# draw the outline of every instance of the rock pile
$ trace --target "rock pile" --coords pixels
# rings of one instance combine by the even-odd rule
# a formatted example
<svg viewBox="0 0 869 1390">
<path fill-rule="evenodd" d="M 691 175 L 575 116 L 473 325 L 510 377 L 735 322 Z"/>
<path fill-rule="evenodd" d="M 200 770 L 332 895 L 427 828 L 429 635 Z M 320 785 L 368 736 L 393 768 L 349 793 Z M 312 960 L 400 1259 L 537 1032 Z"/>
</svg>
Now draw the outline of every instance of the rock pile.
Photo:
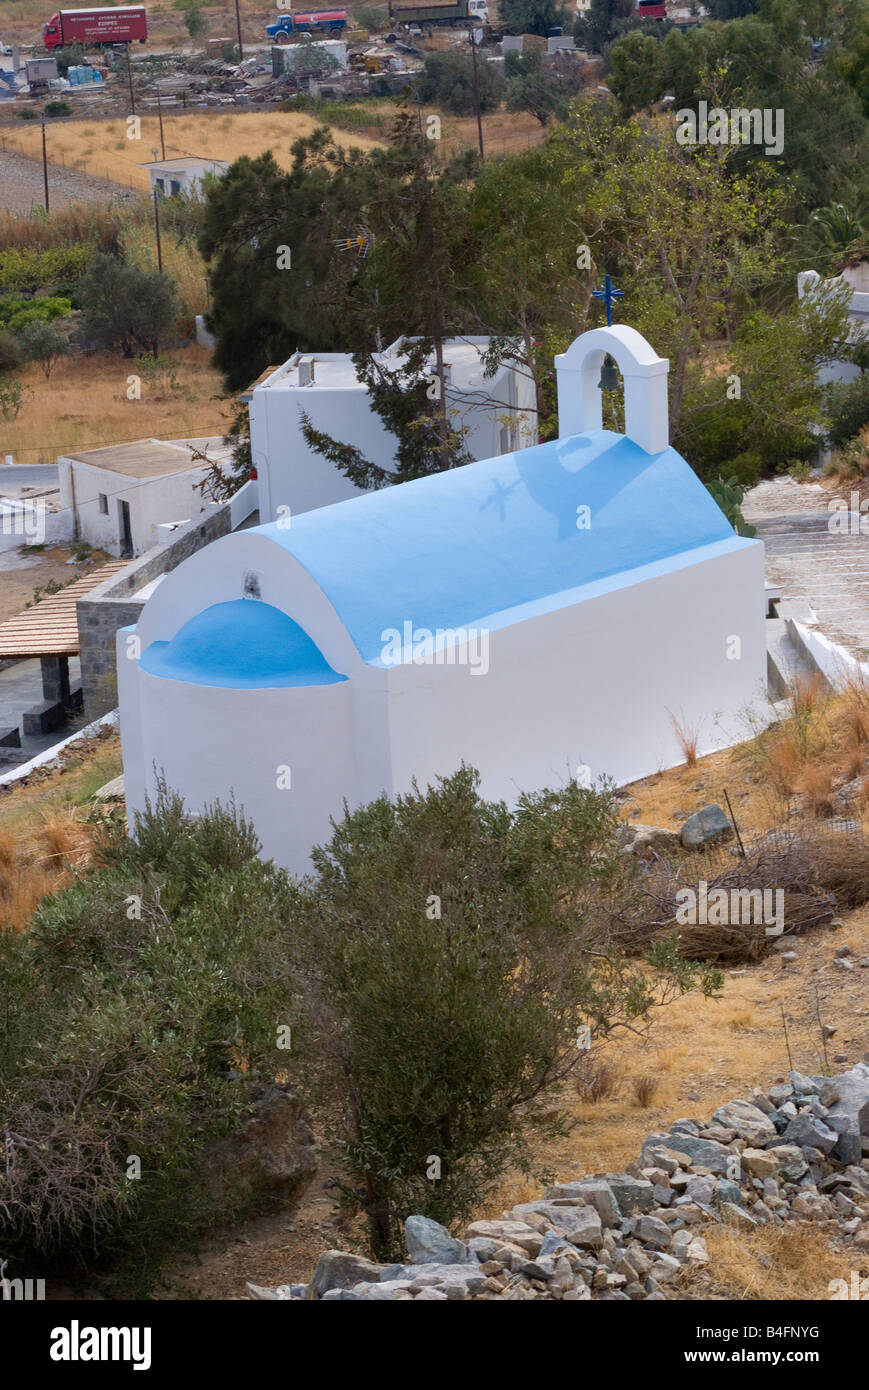
<svg viewBox="0 0 869 1390">
<path fill-rule="evenodd" d="M 678 1298 L 682 1271 L 709 1262 L 701 1230 L 705 1223 L 727 1222 L 744 1227 L 805 1220 L 829 1224 L 830 1236 L 861 1260 L 869 1249 L 869 1066 L 863 1062 L 835 1078 L 813 1077 L 792 1071 L 787 1082 L 722 1105 L 707 1123 L 678 1118 L 667 1131 L 646 1137 L 639 1162 L 621 1173 L 607 1173 L 550 1186 L 540 1200 L 515 1206 L 499 1220 L 472 1222 L 461 1242 L 428 1217 L 410 1216 L 405 1227 L 408 1264 L 383 1266 L 353 1254 L 332 1250 L 322 1254 L 311 1282 L 271 1288 L 248 1285 L 252 1298 L 347 1300 L 663 1300 Z"/>
</svg>

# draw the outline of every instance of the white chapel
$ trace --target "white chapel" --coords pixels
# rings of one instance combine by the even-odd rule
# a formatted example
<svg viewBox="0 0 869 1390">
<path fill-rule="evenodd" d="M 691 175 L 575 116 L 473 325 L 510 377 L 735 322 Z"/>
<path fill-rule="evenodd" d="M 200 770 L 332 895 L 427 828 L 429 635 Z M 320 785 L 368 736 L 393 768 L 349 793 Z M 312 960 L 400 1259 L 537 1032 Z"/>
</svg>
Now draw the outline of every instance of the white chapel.
<svg viewBox="0 0 869 1390">
<path fill-rule="evenodd" d="M 135 626 L 118 634 L 118 675 L 128 816 L 143 807 L 160 773 L 194 810 L 231 794 L 256 825 L 266 856 L 300 874 L 310 869 L 309 850 L 330 837 L 330 819 L 385 792 L 391 797 L 468 763 L 480 770 L 483 796 L 513 801 L 522 792 L 605 775 L 622 784 L 682 760 L 676 726 L 697 731 L 701 753 L 746 737 L 745 712 L 765 699 L 764 572 L 762 542 L 738 536 L 688 463 L 668 443 L 667 362 L 632 327 L 617 325 L 585 332 L 556 360 L 560 433 L 555 440 L 228 535 L 193 555 L 158 584 Z M 602 428 L 600 373 L 608 353 L 625 381 L 625 433 Z"/>
</svg>

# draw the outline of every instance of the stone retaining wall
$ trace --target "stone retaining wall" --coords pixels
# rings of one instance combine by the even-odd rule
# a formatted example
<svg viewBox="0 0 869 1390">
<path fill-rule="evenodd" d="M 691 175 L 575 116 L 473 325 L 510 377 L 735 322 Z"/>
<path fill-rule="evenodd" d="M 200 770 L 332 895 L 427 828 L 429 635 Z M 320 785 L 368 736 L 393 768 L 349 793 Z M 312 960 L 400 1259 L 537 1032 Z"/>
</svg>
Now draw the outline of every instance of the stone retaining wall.
<svg viewBox="0 0 869 1390">
<path fill-rule="evenodd" d="M 181 531 L 168 543 L 154 547 L 109 578 L 76 603 L 81 662 L 81 677 L 85 709 L 90 718 L 97 718 L 117 705 L 117 685 L 115 638 L 118 628 L 137 623 L 145 601 L 135 595 L 155 578 L 172 570 L 198 550 L 231 531 L 231 509 L 228 503 L 200 522 Z"/>
</svg>

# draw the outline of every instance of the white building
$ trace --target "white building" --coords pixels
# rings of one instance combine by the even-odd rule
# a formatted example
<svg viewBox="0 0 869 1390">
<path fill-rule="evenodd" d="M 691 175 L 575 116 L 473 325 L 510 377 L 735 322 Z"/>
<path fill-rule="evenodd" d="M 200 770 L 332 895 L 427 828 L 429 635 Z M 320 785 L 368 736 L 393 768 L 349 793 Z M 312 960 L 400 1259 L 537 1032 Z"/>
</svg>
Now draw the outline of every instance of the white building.
<svg viewBox="0 0 869 1390">
<path fill-rule="evenodd" d="M 797 278 L 799 299 L 810 295 L 821 297 L 846 287 L 851 291 L 848 311 L 849 325 L 848 344 L 852 346 L 859 342 L 869 344 L 869 260 L 842 270 L 839 276 L 825 280 L 814 270 L 800 273 Z M 851 382 L 860 375 L 860 368 L 852 362 L 841 360 L 822 366 L 817 372 L 817 379 L 822 386 L 834 382 Z"/>
<path fill-rule="evenodd" d="M 157 192 L 166 196 L 176 196 L 182 193 L 201 198 L 203 181 L 207 175 L 223 178 L 229 167 L 229 163 L 221 160 L 186 156 L 172 159 L 151 162 L 139 166 L 149 171 L 151 193 Z"/>
<path fill-rule="evenodd" d="M 397 441 L 371 407 L 367 388 L 358 380 L 351 356 L 343 353 L 297 354 L 261 379 L 241 399 L 249 402 L 252 459 L 260 481 L 260 514 L 263 520 L 277 519 L 288 508 L 296 515 L 359 495 L 361 490 L 323 456 L 308 448 L 302 434 L 300 418 L 304 410 L 314 427 L 342 442 L 354 444 L 371 461 L 387 469 L 394 466 Z M 464 338 L 445 342 L 446 405 L 453 429 L 466 429 L 465 446 L 474 460 L 511 452 L 534 443 L 537 437 L 536 393 L 532 377 L 515 364 L 504 363 L 491 378 L 484 375 L 483 354 L 491 341 L 487 338 Z M 401 338 L 380 353 L 380 360 L 392 371 L 402 365 Z"/>
<path fill-rule="evenodd" d="M 153 438 L 59 457 L 58 466 L 62 508 L 71 508 L 77 537 L 115 556 L 135 556 L 159 542 L 159 526 L 194 520 L 214 509 L 214 504 L 202 498 L 196 486 L 207 474 L 207 468 L 194 457 L 187 443 L 159 441 Z M 217 440 L 199 440 L 191 442 L 201 448 L 208 445 L 211 458 L 225 460 L 228 453 Z"/>
<path fill-rule="evenodd" d="M 118 633 L 118 677 L 127 805 L 131 822 L 161 773 L 192 810 L 233 795 L 255 823 L 266 855 L 297 872 L 308 869 L 310 847 L 330 838 L 330 819 L 385 792 L 391 797 L 454 771 L 464 761 L 480 770 L 483 795 L 514 802 L 519 792 L 607 775 L 625 782 L 683 760 L 674 720 L 698 734 L 701 753 L 745 737 L 744 712 L 766 695 L 763 545 L 737 536 L 693 470 L 668 444 L 667 364 L 633 329 L 622 325 L 586 332 L 557 360 L 560 438 L 224 537 L 189 558 L 162 580 L 135 626 Z M 618 362 L 626 390 L 626 435 L 602 429 L 599 378 L 605 352 Z"/>
</svg>

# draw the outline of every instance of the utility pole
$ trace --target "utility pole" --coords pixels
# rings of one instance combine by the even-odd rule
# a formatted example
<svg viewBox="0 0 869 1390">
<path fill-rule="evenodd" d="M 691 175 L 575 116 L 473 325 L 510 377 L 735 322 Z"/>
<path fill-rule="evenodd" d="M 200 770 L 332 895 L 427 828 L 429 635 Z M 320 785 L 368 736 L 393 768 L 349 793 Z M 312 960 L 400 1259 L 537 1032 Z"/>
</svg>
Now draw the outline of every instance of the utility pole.
<svg viewBox="0 0 869 1390">
<path fill-rule="evenodd" d="M 482 131 L 479 90 L 478 71 L 477 44 L 474 35 L 474 29 L 470 28 L 469 35 L 472 52 L 474 93 L 480 157 L 484 161 L 483 129 Z"/>
<path fill-rule="evenodd" d="M 131 114 L 135 114 L 135 101 L 130 52 L 130 45 L 128 42 L 126 46 L 127 68 L 129 86 L 131 110 Z"/>
<path fill-rule="evenodd" d="M 49 199 L 48 170 L 46 144 L 46 132 L 45 117 L 43 113 L 42 120 L 42 150 L 43 164 L 44 186 L 44 201 L 46 214 L 49 214 Z"/>
<path fill-rule="evenodd" d="M 161 147 L 161 157 L 164 162 L 166 158 L 164 134 L 162 115 L 161 98 L 159 86 L 157 84 L 157 99 L 159 124 Z"/>
<path fill-rule="evenodd" d="M 155 222 L 158 268 L 158 272 L 162 274 L 162 261 L 158 202 L 159 196 L 158 191 L 155 187 L 153 195 L 154 202 Z"/>
<path fill-rule="evenodd" d="M 235 0 L 235 5 L 237 25 L 238 46 L 239 54 L 239 63 L 243 62 L 243 56 L 242 35 L 240 15 L 239 0 Z"/>
</svg>

